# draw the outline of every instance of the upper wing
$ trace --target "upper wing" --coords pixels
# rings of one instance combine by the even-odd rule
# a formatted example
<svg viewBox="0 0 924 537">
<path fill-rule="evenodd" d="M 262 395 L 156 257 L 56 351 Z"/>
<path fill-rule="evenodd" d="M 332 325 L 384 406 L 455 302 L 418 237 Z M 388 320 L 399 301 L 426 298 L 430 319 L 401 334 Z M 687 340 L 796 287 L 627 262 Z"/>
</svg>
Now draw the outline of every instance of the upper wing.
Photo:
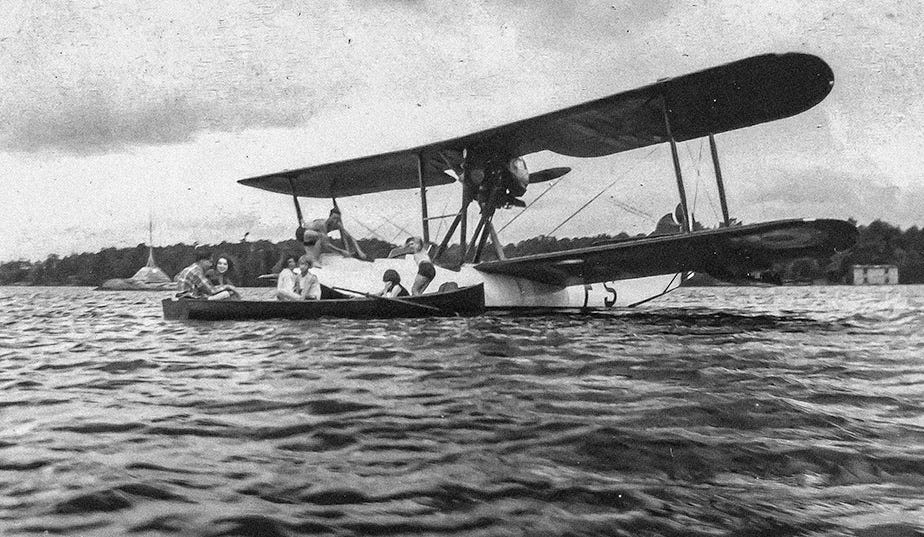
<svg viewBox="0 0 924 537">
<path fill-rule="evenodd" d="M 417 153 L 418 149 L 388 153 L 240 180 L 241 184 L 279 193 L 308 197 L 323 198 L 343 197 L 370 193 L 419 187 Z M 452 183 L 457 179 L 443 171 L 451 167 L 447 165 L 436 165 L 429 152 L 428 157 L 422 160 L 423 170 L 428 187 Z"/>
<path fill-rule="evenodd" d="M 662 80 L 653 84 L 568 108 L 449 140 L 399 151 L 272 174 L 241 180 L 242 184 L 281 193 L 310 197 L 340 197 L 418 186 L 418 156 L 425 184 L 431 186 L 451 183 L 455 180 L 445 170 L 457 168 L 465 148 L 482 147 L 507 155 L 520 156 L 544 150 L 574 157 L 598 157 L 668 141 L 662 106 L 666 108 L 674 140 L 683 141 L 788 117 L 807 110 L 825 98 L 833 86 L 833 72 L 819 57 L 798 53 L 756 56 L 686 75 Z"/>
<path fill-rule="evenodd" d="M 852 224 L 838 220 L 788 220 L 699 231 L 695 233 L 630 239 L 591 247 L 482 263 L 474 267 L 482 272 L 520 277 L 553 285 L 568 286 L 689 271 L 703 271 L 720 278 L 745 276 L 749 271 L 770 269 L 773 264 L 803 257 L 828 257 L 851 246 L 856 242 L 857 230 Z"/>
</svg>

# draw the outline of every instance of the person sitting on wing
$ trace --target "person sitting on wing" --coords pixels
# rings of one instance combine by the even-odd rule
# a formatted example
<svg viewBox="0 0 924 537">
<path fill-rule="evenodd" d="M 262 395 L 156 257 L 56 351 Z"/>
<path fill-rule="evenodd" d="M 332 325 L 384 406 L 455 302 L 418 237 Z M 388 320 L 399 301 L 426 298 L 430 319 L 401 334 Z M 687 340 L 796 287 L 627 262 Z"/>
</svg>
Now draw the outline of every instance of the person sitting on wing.
<svg viewBox="0 0 924 537">
<path fill-rule="evenodd" d="M 422 294 L 430 283 L 435 277 L 435 268 L 428 254 L 428 247 L 421 237 L 409 237 L 405 242 L 404 246 L 393 249 L 389 254 L 390 258 L 408 254 L 413 254 L 416 263 L 418 267 L 418 271 L 411 289 L 411 295 L 417 295 Z"/>
<path fill-rule="evenodd" d="M 399 274 L 394 269 L 387 269 L 383 275 L 384 289 L 378 293 L 378 296 L 391 297 L 400 297 L 407 296 L 410 294 L 404 286 L 400 284 L 401 280 Z"/>
<path fill-rule="evenodd" d="M 413 254 L 416 263 L 418 267 L 418 272 L 412 285 L 411 294 L 415 296 L 423 293 L 435 277 L 435 268 L 429 256 L 426 244 L 421 237 L 409 237 L 405 243 L 403 250 L 407 253 Z"/>
<path fill-rule="evenodd" d="M 335 206 L 331 209 L 328 219 L 316 219 L 306 223 L 302 222 L 296 232 L 296 238 L 304 244 L 306 255 L 310 256 L 313 266 L 319 264 L 320 256 L 324 248 L 330 249 L 348 257 L 355 255 L 364 260 L 368 258 L 359 246 L 357 241 L 344 228 L 339 207 Z M 339 231 L 345 249 L 338 248 L 331 243 L 329 233 L 334 231 Z"/>
<path fill-rule="evenodd" d="M 298 292 L 298 278 L 294 271 L 298 268 L 294 256 L 288 255 L 285 259 L 285 265 L 278 274 L 277 286 L 275 295 L 278 300 L 283 301 L 301 301 L 301 296 Z"/>
<path fill-rule="evenodd" d="M 412 245 L 414 258 L 418 266 L 418 272 L 413 283 L 411 291 L 412 295 L 419 295 L 423 293 L 435 277 L 435 268 L 429 255 L 427 246 L 421 237 L 412 237 L 405 243 Z"/>
<path fill-rule="evenodd" d="M 301 256 L 298 261 L 299 267 L 299 274 L 297 288 L 298 295 L 301 300 L 321 300 L 321 287 L 318 278 L 310 271 L 312 264 L 311 258 L 307 254 Z"/>
<path fill-rule="evenodd" d="M 206 298 L 210 300 L 223 300 L 232 298 L 233 287 L 228 285 L 212 286 L 204 274 L 212 267 L 211 252 L 201 251 L 196 254 L 196 261 L 182 270 L 175 278 L 177 285 L 176 298 Z"/>
</svg>

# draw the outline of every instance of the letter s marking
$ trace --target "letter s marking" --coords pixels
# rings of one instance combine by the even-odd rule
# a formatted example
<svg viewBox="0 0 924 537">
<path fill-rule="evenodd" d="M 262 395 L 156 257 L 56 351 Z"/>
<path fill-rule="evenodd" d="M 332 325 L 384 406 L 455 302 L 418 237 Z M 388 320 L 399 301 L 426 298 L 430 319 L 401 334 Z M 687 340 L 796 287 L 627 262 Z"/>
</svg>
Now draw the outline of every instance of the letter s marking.
<svg viewBox="0 0 924 537">
<path fill-rule="evenodd" d="M 607 308 L 613 307 L 617 300 L 617 290 L 604 283 L 603 286 L 612 296 L 612 298 L 604 297 L 604 303 Z"/>
</svg>

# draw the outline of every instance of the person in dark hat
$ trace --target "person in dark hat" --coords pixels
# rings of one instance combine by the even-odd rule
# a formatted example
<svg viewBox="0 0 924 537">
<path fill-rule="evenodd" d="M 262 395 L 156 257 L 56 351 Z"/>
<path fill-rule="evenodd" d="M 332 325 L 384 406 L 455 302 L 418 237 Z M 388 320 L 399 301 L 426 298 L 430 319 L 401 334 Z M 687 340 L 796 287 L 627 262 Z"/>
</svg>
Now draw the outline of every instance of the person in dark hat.
<svg viewBox="0 0 924 537">
<path fill-rule="evenodd" d="M 410 293 L 400 284 L 401 280 L 399 274 L 394 269 L 387 269 L 383 275 L 383 282 L 385 282 L 385 288 L 377 295 L 387 297 L 398 297 L 409 296 Z"/>
<path fill-rule="evenodd" d="M 326 249 L 335 251 L 347 257 L 357 257 L 361 259 L 367 259 L 366 255 L 359 246 L 357 241 L 344 228 L 339 207 L 335 205 L 326 219 L 315 219 L 308 223 L 302 223 L 296 231 L 296 239 L 304 244 L 305 252 L 309 257 L 313 266 L 319 265 L 320 254 Z M 330 242 L 329 232 L 339 231 L 343 243 L 344 249 L 335 246 Z"/>
</svg>

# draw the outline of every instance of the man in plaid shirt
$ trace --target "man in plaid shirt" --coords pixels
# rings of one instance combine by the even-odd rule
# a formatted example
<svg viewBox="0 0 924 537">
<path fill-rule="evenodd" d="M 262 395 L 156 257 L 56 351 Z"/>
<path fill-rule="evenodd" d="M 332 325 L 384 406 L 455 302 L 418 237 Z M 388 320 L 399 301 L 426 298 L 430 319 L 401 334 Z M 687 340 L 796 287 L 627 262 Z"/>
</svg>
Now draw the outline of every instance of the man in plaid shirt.
<svg viewBox="0 0 924 537">
<path fill-rule="evenodd" d="M 177 284 L 176 298 L 207 298 L 211 300 L 218 300 L 229 298 L 231 294 L 226 291 L 226 286 L 213 287 L 205 276 L 205 272 L 212 267 L 211 252 L 201 251 L 196 254 L 196 262 L 182 270 L 176 278 Z"/>
</svg>

